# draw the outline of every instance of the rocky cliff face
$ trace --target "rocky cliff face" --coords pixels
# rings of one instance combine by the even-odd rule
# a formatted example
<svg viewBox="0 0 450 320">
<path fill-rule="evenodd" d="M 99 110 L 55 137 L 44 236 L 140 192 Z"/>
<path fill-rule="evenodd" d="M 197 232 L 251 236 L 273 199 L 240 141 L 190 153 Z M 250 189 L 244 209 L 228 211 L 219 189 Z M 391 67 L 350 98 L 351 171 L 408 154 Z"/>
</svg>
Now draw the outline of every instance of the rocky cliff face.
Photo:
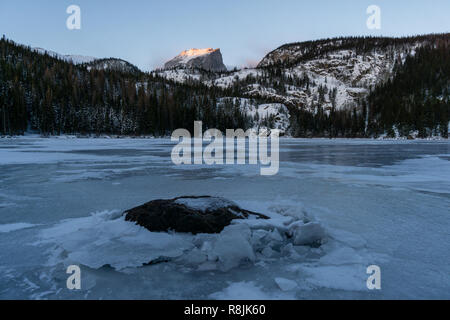
<svg viewBox="0 0 450 320">
<path fill-rule="evenodd" d="M 227 69 L 223 62 L 222 53 L 221 55 L 220 49 L 215 49 L 210 48 L 206 49 L 192 49 L 184 51 L 179 55 L 173 59 L 167 62 L 164 67 L 166 69 L 201 69 L 209 71 L 220 72 L 227 71 Z"/>
</svg>

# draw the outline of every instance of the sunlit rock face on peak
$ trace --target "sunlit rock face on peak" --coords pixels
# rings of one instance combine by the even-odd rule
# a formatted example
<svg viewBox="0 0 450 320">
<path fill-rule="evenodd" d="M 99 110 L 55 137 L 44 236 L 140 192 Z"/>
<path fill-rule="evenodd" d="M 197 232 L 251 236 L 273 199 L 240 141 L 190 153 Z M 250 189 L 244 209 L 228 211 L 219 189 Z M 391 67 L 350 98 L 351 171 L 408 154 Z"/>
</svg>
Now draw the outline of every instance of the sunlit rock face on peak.
<svg viewBox="0 0 450 320">
<path fill-rule="evenodd" d="M 220 50 L 221 49 L 217 49 L 208 48 L 204 49 L 191 49 L 183 51 L 180 55 L 181 56 L 187 56 L 191 57 L 194 56 L 198 56 L 212 53 L 212 52 Z"/>
<path fill-rule="evenodd" d="M 167 62 L 164 67 L 166 69 L 191 69 L 195 68 L 202 69 L 209 71 L 220 72 L 227 71 L 227 69 L 223 62 L 222 53 L 221 55 L 220 49 L 205 48 L 207 49 L 190 49 L 184 51 L 173 59 Z"/>
</svg>

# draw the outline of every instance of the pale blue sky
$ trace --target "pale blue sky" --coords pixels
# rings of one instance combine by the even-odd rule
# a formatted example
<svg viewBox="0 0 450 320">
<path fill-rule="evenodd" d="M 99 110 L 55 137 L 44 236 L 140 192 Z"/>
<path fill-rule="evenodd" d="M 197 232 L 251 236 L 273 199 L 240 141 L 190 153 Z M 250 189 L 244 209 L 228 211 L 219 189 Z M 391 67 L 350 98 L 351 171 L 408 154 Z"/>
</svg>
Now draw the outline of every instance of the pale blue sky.
<svg viewBox="0 0 450 320">
<path fill-rule="evenodd" d="M 144 70 L 151 70 L 186 49 L 211 47 L 221 48 L 225 64 L 239 66 L 257 62 L 268 52 L 285 43 L 338 36 L 359 35 L 374 35 L 397 36 L 442 32 L 450 32 L 450 0 L 444 0 L 259 0 L 167 0 L 161 1 L 145 0 L 0 0 L 0 33 L 17 42 L 56 51 L 63 54 L 79 54 L 99 57 L 117 57 L 130 61 Z M 366 8 L 373 4 L 380 6 L 382 11 L 382 30 L 369 30 L 366 26 Z M 81 7 L 82 29 L 71 31 L 66 28 L 67 8 L 71 3 Z"/>
</svg>

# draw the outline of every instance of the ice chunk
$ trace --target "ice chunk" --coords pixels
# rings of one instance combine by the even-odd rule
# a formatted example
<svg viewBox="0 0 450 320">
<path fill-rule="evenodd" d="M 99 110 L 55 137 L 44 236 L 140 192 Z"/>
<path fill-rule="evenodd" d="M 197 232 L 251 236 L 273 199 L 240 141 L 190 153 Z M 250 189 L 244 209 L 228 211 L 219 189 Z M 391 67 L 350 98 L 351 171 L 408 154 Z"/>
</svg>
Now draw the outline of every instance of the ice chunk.
<svg viewBox="0 0 450 320">
<path fill-rule="evenodd" d="M 289 226 L 289 236 L 293 237 L 293 241 L 294 245 L 308 245 L 321 244 L 327 235 L 325 230 L 321 224 L 317 222 L 310 222 L 305 224 L 299 221 L 294 223 Z"/>
<path fill-rule="evenodd" d="M 267 247 L 265 248 L 261 251 L 262 255 L 268 258 L 272 258 L 276 253 L 271 247 Z"/>
<path fill-rule="evenodd" d="M 335 289 L 354 291 L 360 291 L 367 290 L 366 283 L 367 278 L 366 269 L 363 265 L 345 265 L 343 266 L 306 266 L 302 268 L 304 272 L 306 272 L 307 276 L 305 280 L 310 284 L 316 287 Z"/>
<path fill-rule="evenodd" d="M 275 229 L 270 233 L 270 237 L 272 240 L 280 242 L 283 241 L 283 237 L 281 236 L 279 231 L 277 230 L 279 229 Z"/>
<path fill-rule="evenodd" d="M 163 258 L 173 258 L 181 256 L 187 250 L 191 249 L 195 246 L 188 238 L 193 236 L 176 234 L 150 232 L 144 228 L 125 221 L 120 215 L 120 211 L 104 211 L 85 218 L 70 219 L 48 229 L 43 230 L 40 234 L 41 239 L 37 244 L 51 243 L 56 245 L 55 253 L 62 256 L 58 259 L 51 255 L 50 260 L 55 264 L 66 260 L 97 269 L 103 266 L 108 265 L 118 270 L 130 267 L 136 267 Z M 66 255 L 61 255 L 65 251 Z"/>
<path fill-rule="evenodd" d="M 283 291 L 289 291 L 294 289 L 297 288 L 298 284 L 295 281 L 279 277 L 274 279 L 279 288 Z"/>
<path fill-rule="evenodd" d="M 214 245 L 213 252 L 217 255 L 220 265 L 221 270 L 227 271 L 237 266 L 246 261 L 255 261 L 255 254 L 253 248 L 249 242 L 251 232 L 248 226 L 241 224 L 233 225 L 226 227 L 224 231 L 219 235 Z"/>
</svg>

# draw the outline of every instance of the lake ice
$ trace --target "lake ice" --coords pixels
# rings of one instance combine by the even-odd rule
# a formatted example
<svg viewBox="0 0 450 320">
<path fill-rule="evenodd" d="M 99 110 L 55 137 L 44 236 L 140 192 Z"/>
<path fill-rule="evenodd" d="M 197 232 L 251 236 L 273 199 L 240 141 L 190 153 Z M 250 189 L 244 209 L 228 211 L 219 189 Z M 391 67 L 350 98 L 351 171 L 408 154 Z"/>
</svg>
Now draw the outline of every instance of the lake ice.
<svg viewBox="0 0 450 320">
<path fill-rule="evenodd" d="M 450 145 L 448 141 L 400 141 L 300 139 L 280 139 L 280 170 L 277 176 L 261 176 L 259 166 L 237 165 L 211 166 L 202 165 L 174 166 L 169 158 L 174 143 L 164 139 L 86 139 L 56 138 L 44 139 L 32 137 L 0 139 L 0 299 L 330 299 L 360 298 L 365 299 L 450 299 Z M 271 216 L 269 221 L 248 220 L 235 223 L 218 235 L 198 235 L 154 233 L 123 220 L 121 212 L 154 199 L 167 199 L 186 195 L 210 195 L 229 199 L 244 208 Z M 313 235 L 321 234 L 327 240 L 319 247 L 304 246 L 295 235 L 295 228 L 304 228 L 306 223 Z M 366 268 L 371 265 L 381 266 L 382 290 L 369 291 L 366 286 Z M 68 291 L 66 268 L 73 264 L 81 266 L 81 291 Z M 150 260 L 162 258 L 160 262 L 145 266 Z"/>
</svg>

